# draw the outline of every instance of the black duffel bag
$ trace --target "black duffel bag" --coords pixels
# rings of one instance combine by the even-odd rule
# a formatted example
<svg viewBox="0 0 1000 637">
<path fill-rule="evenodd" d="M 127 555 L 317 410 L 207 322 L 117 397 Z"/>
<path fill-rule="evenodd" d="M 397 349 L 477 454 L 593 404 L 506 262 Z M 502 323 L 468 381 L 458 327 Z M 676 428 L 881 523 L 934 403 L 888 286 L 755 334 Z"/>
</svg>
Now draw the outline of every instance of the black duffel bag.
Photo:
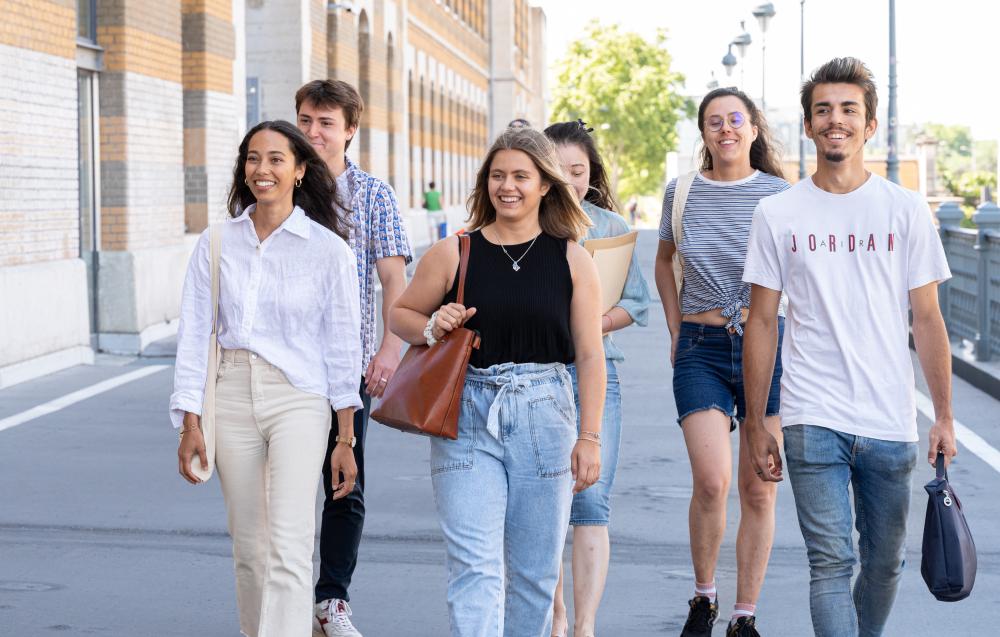
<svg viewBox="0 0 1000 637">
<path fill-rule="evenodd" d="M 922 547 L 921 574 L 930 591 L 938 601 L 952 602 L 962 600 L 969 596 L 974 585 L 977 568 L 976 548 L 962 509 L 961 503 L 948 481 L 943 454 L 939 452 L 936 459 L 936 478 L 924 486 L 929 498 L 925 520 Z"/>
</svg>

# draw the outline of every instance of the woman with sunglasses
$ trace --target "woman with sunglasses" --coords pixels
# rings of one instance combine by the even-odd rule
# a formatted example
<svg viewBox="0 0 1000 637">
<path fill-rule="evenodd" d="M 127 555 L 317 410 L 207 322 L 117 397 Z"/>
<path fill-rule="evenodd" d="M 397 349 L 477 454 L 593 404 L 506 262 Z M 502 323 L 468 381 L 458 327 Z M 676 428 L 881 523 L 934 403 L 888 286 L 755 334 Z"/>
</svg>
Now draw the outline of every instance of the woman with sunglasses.
<svg viewBox="0 0 1000 637">
<path fill-rule="evenodd" d="M 760 199 L 788 188 L 762 114 L 745 94 L 734 88 L 719 88 L 706 95 L 698 110 L 698 124 L 704 144 L 700 168 L 694 176 L 684 203 L 680 242 L 675 241 L 672 216 L 677 179 L 666 186 L 654 278 L 670 330 L 674 396 L 693 474 L 693 490 L 689 510 L 690 542 L 696 589 L 681 637 L 709 636 L 719 610 L 714 572 L 726 526 L 726 505 L 732 474 L 732 447 L 730 435 L 746 415 L 742 377 L 742 327 L 749 308 L 749 286 L 741 281 L 753 212 Z M 737 478 L 741 508 L 737 540 L 737 583 L 734 609 L 726 637 L 757 637 L 755 610 L 773 541 L 776 484 L 764 482 L 754 475 L 741 427 Z M 779 401 L 780 339 L 784 319 L 779 318 L 779 348 L 767 406 L 766 428 L 780 441 Z M 683 256 L 683 282 L 678 295 L 673 259 L 676 250 Z"/>
</svg>

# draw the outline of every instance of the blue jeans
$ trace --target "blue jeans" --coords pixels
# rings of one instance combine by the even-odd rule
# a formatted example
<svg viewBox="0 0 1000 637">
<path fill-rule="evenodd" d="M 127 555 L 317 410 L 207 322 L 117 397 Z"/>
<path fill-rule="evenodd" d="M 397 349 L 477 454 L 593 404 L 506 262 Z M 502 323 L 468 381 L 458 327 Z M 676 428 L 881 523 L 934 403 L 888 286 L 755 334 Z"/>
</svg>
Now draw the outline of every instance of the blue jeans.
<svg viewBox="0 0 1000 637">
<path fill-rule="evenodd" d="M 434 438 L 431 444 L 432 482 L 441 528 L 446 542 L 449 574 L 448 599 L 452 637 L 547 637 L 551 632 L 553 599 L 565 540 L 572 494 L 571 455 L 576 439 L 576 414 L 570 377 L 563 364 L 507 363 L 484 369 L 468 368 L 463 392 L 457 440 Z"/>
<path fill-rule="evenodd" d="M 810 610 L 816 637 L 876 637 L 881 635 L 893 603 L 905 563 L 905 539 L 912 473 L 917 460 L 917 443 L 888 441 L 842 433 L 824 427 L 794 424 L 783 429 L 787 469 L 791 482 L 801 531 L 806 545 L 810 567 Z M 856 561 L 851 536 L 852 513 L 848 484 L 853 489 L 856 527 L 859 534 L 860 571 L 851 594 L 851 579 Z"/>
<path fill-rule="evenodd" d="M 746 406 L 743 379 L 743 336 L 729 332 L 728 328 L 711 326 L 690 322 L 682 322 L 677 338 L 678 342 L 674 362 L 673 387 L 679 425 L 690 414 L 711 409 L 720 411 L 731 418 L 731 432 L 746 416 Z M 778 415 L 780 404 L 780 380 L 782 372 L 781 358 L 784 318 L 778 316 L 778 344 L 765 415 L 770 416 Z"/>
<path fill-rule="evenodd" d="M 607 386 L 601 430 L 601 473 L 598 482 L 581 492 L 573 496 L 570 519 L 570 524 L 574 526 L 608 526 L 610 515 L 610 496 L 614 481 L 619 457 L 621 435 L 622 413 L 620 387 L 615 362 L 606 358 Z M 571 364 L 568 369 L 572 378 L 575 402 L 579 413 L 579 397 L 578 384 L 575 366 Z"/>
</svg>

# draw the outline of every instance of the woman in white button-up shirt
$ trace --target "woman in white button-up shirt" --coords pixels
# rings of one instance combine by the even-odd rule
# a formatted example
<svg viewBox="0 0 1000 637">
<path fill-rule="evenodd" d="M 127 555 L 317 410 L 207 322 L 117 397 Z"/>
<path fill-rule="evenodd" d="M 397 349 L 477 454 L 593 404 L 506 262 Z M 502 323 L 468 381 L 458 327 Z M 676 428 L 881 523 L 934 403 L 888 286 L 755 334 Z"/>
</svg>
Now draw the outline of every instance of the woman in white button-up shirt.
<svg viewBox="0 0 1000 637">
<path fill-rule="evenodd" d="M 332 497 L 341 498 L 352 490 L 357 471 L 353 455 L 353 413 L 361 404 L 356 383 L 361 374 L 360 316 L 356 259 L 346 242 L 345 212 L 336 207 L 335 181 L 305 137 L 290 122 L 263 122 L 249 131 L 241 144 L 229 198 L 230 219 L 222 224 L 218 337 L 223 353 L 219 370 L 207 370 L 212 318 L 209 230 L 203 233 L 191 258 L 184 287 L 175 374 L 175 389 L 169 404 L 174 426 L 180 428 L 179 471 L 190 483 L 200 481 L 190 470 L 191 462 L 204 462 L 205 445 L 200 423 L 207 372 L 216 373 L 216 464 L 227 509 L 229 530 L 233 540 L 241 631 L 250 636 L 309 635 L 312 615 L 312 562 L 316 491 L 326 448 L 333 407 L 341 439 L 330 459 L 333 477 L 343 476 Z"/>
</svg>

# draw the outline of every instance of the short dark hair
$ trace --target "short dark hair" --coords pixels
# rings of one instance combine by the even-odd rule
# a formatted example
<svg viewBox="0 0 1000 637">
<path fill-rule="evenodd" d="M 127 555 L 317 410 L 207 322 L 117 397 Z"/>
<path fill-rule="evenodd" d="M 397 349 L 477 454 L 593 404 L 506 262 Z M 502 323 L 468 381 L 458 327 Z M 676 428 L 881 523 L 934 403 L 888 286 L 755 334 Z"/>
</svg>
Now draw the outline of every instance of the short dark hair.
<svg viewBox="0 0 1000 637">
<path fill-rule="evenodd" d="M 435 187 L 435 183 L 434 181 L 430 181 L 428 185 L 430 189 L 434 189 Z"/>
<path fill-rule="evenodd" d="M 362 97 L 354 87 L 345 81 L 328 79 L 311 81 L 300 88 L 295 95 L 296 115 L 304 102 L 310 102 L 317 107 L 324 108 L 341 108 L 348 128 L 359 128 L 361 116 L 364 110 L 364 103 Z M 349 147 L 352 139 L 348 139 L 345 144 L 345 150 Z"/>
<path fill-rule="evenodd" d="M 870 69 L 859 59 L 852 57 L 833 58 L 814 71 L 808 81 L 804 83 L 801 89 L 801 103 L 805 120 L 811 123 L 811 111 L 813 91 L 817 85 L 828 83 L 839 83 L 854 84 L 863 90 L 864 98 L 866 125 L 871 123 L 875 118 L 878 101 L 876 85 Z"/>
</svg>

